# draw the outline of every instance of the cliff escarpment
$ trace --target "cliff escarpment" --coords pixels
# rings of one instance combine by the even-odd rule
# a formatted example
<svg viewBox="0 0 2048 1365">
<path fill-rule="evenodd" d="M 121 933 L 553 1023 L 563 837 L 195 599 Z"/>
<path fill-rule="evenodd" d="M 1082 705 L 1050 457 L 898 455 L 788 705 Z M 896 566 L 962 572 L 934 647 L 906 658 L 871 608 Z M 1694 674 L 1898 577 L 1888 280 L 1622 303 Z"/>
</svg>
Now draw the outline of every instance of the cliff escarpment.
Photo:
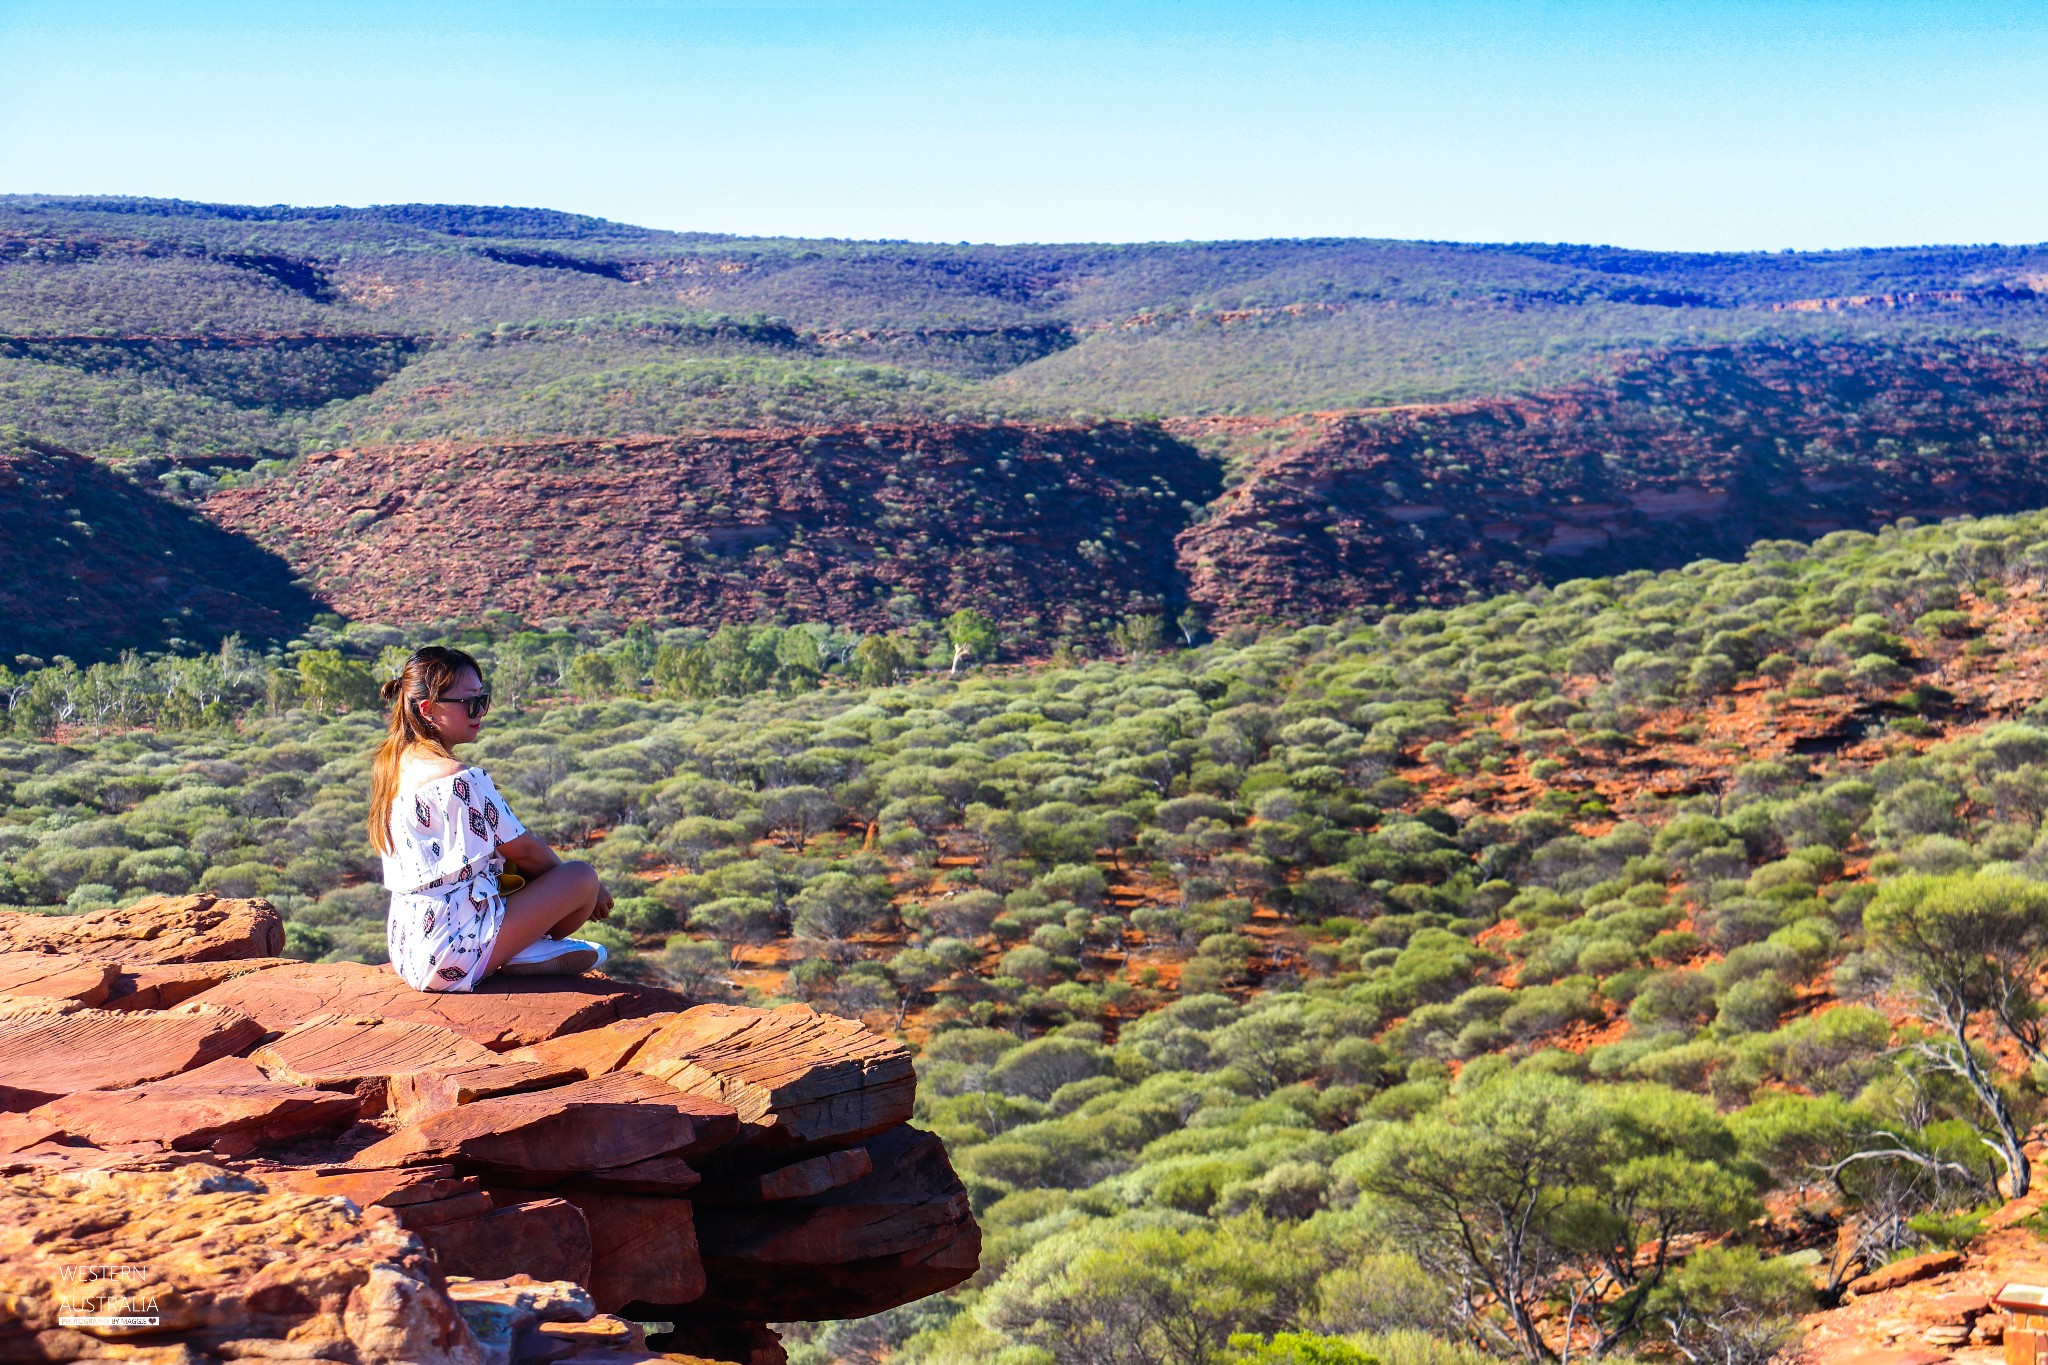
<svg viewBox="0 0 2048 1365">
<path fill-rule="evenodd" d="M 474 619 L 496 610 L 532 619 L 555 616 L 750 622 L 776 615 L 874 628 L 972 606 L 1028 632 L 1078 631 L 1131 610 L 1155 610 L 1180 596 L 1172 539 L 1221 488 L 1220 469 L 1184 443 L 1147 424 L 1052 425 L 914 423 L 815 430 L 732 431 L 698 436 L 507 443 L 441 443 L 324 453 L 303 459 L 287 476 L 214 494 L 205 511 L 221 525 L 290 560 L 340 613 L 400 623 Z"/>
<path fill-rule="evenodd" d="M 2048 505 L 2048 365 L 2015 346 L 1754 343 L 1671 350 L 1625 360 L 1601 377 L 1526 397 L 1296 416 L 1081 423 L 904 421 L 601 439 L 437 442 L 338 450 L 306 457 L 280 476 L 213 493 L 204 515 L 290 564 L 337 613 L 398 623 L 599 618 L 712 625 L 783 617 L 876 631 L 974 606 L 1023 642 L 1102 636 L 1118 617 L 1197 604 L 1214 623 L 1292 621 L 1466 600 L 1470 594 L 1743 554 L 1755 541 Z"/>
<path fill-rule="evenodd" d="M 1178 545 L 1191 596 L 1225 620 L 1315 620 L 1337 612 L 1459 603 L 1471 596 L 1543 582 L 1676 566 L 1704 557 L 1740 558 L 1753 542 L 1875 527 L 1896 519 L 2007 512 L 2048 505 L 2048 364 L 2018 348 L 1759 344 L 1682 349 L 1626 361 L 1607 376 L 1528 397 L 1305 417 L 1277 425 L 1230 418 L 1174 424 L 1189 439 L 1215 437 L 1259 449 L 1245 476 Z"/>
</svg>

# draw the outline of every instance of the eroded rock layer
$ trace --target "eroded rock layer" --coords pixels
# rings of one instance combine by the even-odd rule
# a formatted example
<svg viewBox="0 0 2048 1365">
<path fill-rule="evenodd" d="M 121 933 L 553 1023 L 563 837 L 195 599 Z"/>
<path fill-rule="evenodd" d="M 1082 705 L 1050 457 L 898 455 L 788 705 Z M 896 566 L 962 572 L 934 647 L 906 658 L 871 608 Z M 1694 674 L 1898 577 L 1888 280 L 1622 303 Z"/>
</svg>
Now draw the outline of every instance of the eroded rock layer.
<svg viewBox="0 0 2048 1365">
<path fill-rule="evenodd" d="M 980 1234 L 940 1141 L 908 1127 L 914 1077 L 900 1045 L 805 1008 L 692 1007 L 670 993 L 594 976 L 504 983 L 467 996 L 418 996 L 378 969 L 278 962 L 281 925 L 268 903 L 186 896 L 76 918 L 0 917 L 0 1360 L 209 1362 L 270 1356 L 416 1365 L 728 1359 L 758 1365 L 781 1355 L 765 1322 L 869 1315 L 959 1283 L 977 1269 Z M 652 1348 L 636 1323 L 674 1324 Z"/>
</svg>

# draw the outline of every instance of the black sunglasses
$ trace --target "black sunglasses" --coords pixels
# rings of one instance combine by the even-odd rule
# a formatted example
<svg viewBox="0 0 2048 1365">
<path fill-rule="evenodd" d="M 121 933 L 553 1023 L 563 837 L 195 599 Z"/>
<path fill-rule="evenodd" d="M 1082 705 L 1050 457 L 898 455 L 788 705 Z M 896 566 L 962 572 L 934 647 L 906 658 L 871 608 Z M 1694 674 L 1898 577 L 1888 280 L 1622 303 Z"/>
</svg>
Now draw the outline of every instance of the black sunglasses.
<svg viewBox="0 0 2048 1365">
<path fill-rule="evenodd" d="M 492 698 L 490 693 L 484 692 L 465 697 L 451 697 L 445 696 L 438 699 L 439 703 L 458 704 L 464 706 L 468 719 L 475 720 L 481 718 L 490 710 Z"/>
</svg>

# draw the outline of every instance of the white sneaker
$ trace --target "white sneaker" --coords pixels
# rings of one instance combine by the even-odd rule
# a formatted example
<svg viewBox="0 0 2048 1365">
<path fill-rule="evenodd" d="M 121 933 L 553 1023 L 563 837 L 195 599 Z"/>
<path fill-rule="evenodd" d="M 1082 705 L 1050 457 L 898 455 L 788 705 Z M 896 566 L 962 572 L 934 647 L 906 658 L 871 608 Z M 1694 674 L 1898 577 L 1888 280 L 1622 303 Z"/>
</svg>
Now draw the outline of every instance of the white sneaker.
<svg viewBox="0 0 2048 1365">
<path fill-rule="evenodd" d="M 609 956 L 604 945 L 574 938 L 558 939 L 543 936 L 513 956 L 499 969 L 501 974 L 516 976 L 576 975 L 602 967 Z"/>
</svg>

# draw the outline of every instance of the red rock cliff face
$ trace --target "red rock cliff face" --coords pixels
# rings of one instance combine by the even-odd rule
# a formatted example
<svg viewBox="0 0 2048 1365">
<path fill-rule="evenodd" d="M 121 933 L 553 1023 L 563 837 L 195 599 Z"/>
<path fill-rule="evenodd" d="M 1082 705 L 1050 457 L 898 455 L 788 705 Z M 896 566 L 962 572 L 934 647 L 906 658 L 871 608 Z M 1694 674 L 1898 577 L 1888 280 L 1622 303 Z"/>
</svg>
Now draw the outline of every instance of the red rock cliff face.
<svg viewBox="0 0 2048 1365">
<path fill-rule="evenodd" d="M 343 614 L 401 623 L 473 618 L 495 608 L 529 619 L 593 613 L 707 624 L 756 621 L 775 615 L 872 628 L 894 624 L 890 601 L 904 596 L 927 618 L 972 605 L 1013 626 L 1034 621 L 1048 634 L 1178 597 L 1172 537 L 1221 486 L 1217 467 L 1178 441 L 1147 425 L 1056 426 L 911 424 L 865 430 L 734 432 L 702 436 L 485 445 L 446 443 L 312 455 L 286 478 L 214 495 L 207 514 L 291 560 Z"/>
<path fill-rule="evenodd" d="M 1693 349 L 1633 360 L 1606 378 L 1527 398 L 1299 419 L 1281 432 L 1282 443 L 1177 542 L 1190 593 L 1224 620 L 1314 620 L 1346 609 L 1450 603 L 1535 582 L 1679 565 L 1700 557 L 1738 557 L 1758 538 L 1811 538 L 1839 528 L 1868 529 L 1897 518 L 2009 511 L 2048 504 L 2048 365 L 2013 349 L 1772 345 Z"/>
</svg>

